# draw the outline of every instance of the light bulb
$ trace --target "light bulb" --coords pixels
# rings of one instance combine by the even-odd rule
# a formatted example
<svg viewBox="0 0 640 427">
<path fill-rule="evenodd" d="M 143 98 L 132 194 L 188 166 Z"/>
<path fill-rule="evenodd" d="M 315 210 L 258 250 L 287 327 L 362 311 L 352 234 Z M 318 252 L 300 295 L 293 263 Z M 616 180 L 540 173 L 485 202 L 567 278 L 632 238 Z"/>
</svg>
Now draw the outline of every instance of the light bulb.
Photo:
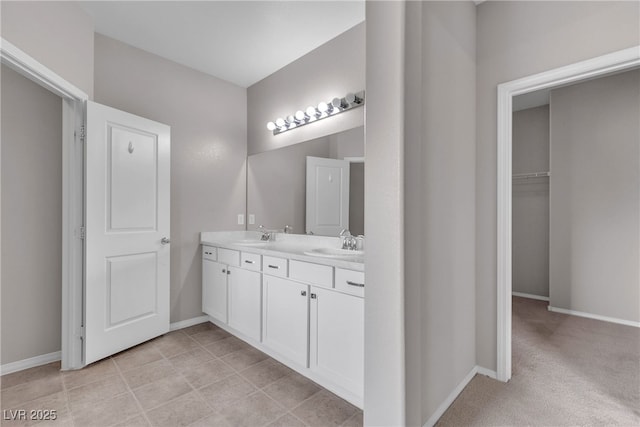
<svg viewBox="0 0 640 427">
<path fill-rule="evenodd" d="M 320 102 L 317 108 L 320 113 L 324 113 L 328 111 L 328 104 L 324 102 Z"/>
<path fill-rule="evenodd" d="M 280 127 L 284 127 L 286 123 L 284 119 L 282 118 L 277 118 L 275 122 L 276 126 L 282 128 Z"/>
<path fill-rule="evenodd" d="M 352 104 L 355 102 L 356 98 L 354 94 L 352 93 L 348 93 L 345 97 L 345 99 L 348 104 Z"/>
<path fill-rule="evenodd" d="M 332 104 L 334 108 L 339 109 L 343 109 L 347 107 L 347 104 L 345 100 L 336 97 L 332 100 Z"/>
<path fill-rule="evenodd" d="M 273 122 L 271 121 L 267 123 L 267 129 L 271 131 L 275 130 L 276 126 L 277 125 Z"/>
<path fill-rule="evenodd" d="M 318 113 L 317 109 L 315 107 L 311 106 L 309 106 L 306 111 L 307 115 L 311 118 L 313 118 L 317 117 Z"/>
<path fill-rule="evenodd" d="M 295 113 L 295 118 L 298 122 L 302 122 L 305 120 L 306 116 L 306 115 L 303 111 L 299 110 Z"/>
<path fill-rule="evenodd" d="M 288 115 L 290 116 L 287 116 L 286 120 L 289 125 L 294 124 L 295 124 L 295 119 L 293 115 Z"/>
</svg>

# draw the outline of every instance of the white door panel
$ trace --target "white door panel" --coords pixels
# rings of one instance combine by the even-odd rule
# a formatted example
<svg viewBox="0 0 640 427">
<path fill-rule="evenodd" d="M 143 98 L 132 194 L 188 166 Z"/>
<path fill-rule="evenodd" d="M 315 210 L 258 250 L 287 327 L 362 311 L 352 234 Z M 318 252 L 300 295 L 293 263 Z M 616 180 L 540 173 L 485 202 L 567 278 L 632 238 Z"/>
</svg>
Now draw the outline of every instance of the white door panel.
<svg viewBox="0 0 640 427">
<path fill-rule="evenodd" d="M 349 177 L 350 167 L 348 161 L 307 156 L 306 185 L 306 232 L 311 234 L 337 236 L 342 229 L 349 229 Z"/>
<path fill-rule="evenodd" d="M 170 237 L 170 128 L 162 124 L 92 102 L 87 102 L 86 181 L 85 323 L 84 360 L 88 364 L 167 332 L 169 328 L 169 282 L 170 246 L 162 243 L 162 239 Z"/>
</svg>

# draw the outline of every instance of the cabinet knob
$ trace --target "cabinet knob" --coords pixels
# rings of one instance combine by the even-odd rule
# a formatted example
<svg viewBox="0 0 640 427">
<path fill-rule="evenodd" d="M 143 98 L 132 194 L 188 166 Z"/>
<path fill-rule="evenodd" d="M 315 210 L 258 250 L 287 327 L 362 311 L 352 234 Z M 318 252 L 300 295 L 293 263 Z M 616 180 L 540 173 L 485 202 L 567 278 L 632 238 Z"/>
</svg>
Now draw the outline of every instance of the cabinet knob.
<svg viewBox="0 0 640 427">
<path fill-rule="evenodd" d="M 301 290 L 301 296 L 306 296 L 307 294 L 307 292 L 303 290 L 302 292 Z"/>
<path fill-rule="evenodd" d="M 226 273 L 226 269 L 222 269 L 222 272 L 225 273 Z"/>
<path fill-rule="evenodd" d="M 311 293 L 310 298 L 312 299 L 316 299 L 317 297 L 317 295 L 313 293 Z"/>
</svg>

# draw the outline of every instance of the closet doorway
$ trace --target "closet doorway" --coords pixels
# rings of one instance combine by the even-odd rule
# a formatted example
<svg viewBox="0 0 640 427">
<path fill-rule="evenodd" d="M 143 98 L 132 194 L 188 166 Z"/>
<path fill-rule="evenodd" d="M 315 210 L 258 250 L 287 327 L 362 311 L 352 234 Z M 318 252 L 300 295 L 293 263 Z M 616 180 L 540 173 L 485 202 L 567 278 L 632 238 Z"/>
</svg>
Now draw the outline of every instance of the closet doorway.
<svg viewBox="0 0 640 427">
<path fill-rule="evenodd" d="M 512 160 L 512 141 L 514 97 L 542 90 L 552 90 L 600 77 L 631 70 L 640 66 L 640 48 L 634 47 L 617 52 L 499 85 L 498 90 L 498 156 L 497 167 L 498 183 L 497 266 L 498 279 L 497 292 L 497 378 L 502 381 L 507 381 L 511 378 L 512 368 L 512 291 L 512 256 L 513 245 L 512 222 L 514 170 Z M 545 170 L 543 163 L 540 170 L 517 171 L 521 180 L 549 180 L 550 188 L 555 174 L 553 157 L 550 153 L 549 170 Z M 640 264 L 640 258 L 636 250 L 629 253 L 636 266 Z M 640 238 L 640 234 L 637 230 L 631 233 L 637 242 Z M 553 189 L 549 197 L 550 209 L 553 209 Z M 550 236 L 553 234 L 553 221 L 549 221 Z M 541 174 L 526 179 L 523 174 Z M 640 325 L 637 319 L 632 319 L 629 324 Z M 553 249 L 550 249 L 549 259 L 554 259 Z M 554 268 L 550 264 L 549 275 L 553 275 Z M 554 300 L 552 287 L 549 294 Z M 546 172 L 550 172 L 548 177 L 542 176 Z M 636 186 L 636 199 L 639 194 Z M 553 126 L 553 118 L 549 126 Z M 550 248 L 554 246 L 550 241 Z"/>
</svg>

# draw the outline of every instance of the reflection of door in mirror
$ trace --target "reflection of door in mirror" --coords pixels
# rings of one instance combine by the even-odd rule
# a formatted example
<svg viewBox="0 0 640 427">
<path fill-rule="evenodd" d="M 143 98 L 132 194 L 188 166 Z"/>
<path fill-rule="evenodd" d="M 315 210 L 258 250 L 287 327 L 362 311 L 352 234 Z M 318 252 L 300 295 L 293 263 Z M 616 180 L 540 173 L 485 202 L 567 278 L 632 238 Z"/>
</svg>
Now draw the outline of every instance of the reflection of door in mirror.
<svg viewBox="0 0 640 427">
<path fill-rule="evenodd" d="M 330 159 L 308 156 L 306 170 L 306 233 L 311 234 L 333 236 L 339 235 L 342 229 L 349 229 L 349 187 L 350 166 L 347 160 Z"/>
<path fill-rule="evenodd" d="M 247 206 L 248 230 L 255 230 L 261 224 L 268 228 L 283 229 L 286 224 L 293 228 L 293 233 L 306 233 L 306 156 L 346 160 L 350 162 L 350 204 L 348 224 L 353 235 L 364 234 L 364 130 L 363 126 L 335 134 L 270 151 L 249 155 L 247 162 Z M 337 236 L 338 232 L 330 235 Z"/>
</svg>

